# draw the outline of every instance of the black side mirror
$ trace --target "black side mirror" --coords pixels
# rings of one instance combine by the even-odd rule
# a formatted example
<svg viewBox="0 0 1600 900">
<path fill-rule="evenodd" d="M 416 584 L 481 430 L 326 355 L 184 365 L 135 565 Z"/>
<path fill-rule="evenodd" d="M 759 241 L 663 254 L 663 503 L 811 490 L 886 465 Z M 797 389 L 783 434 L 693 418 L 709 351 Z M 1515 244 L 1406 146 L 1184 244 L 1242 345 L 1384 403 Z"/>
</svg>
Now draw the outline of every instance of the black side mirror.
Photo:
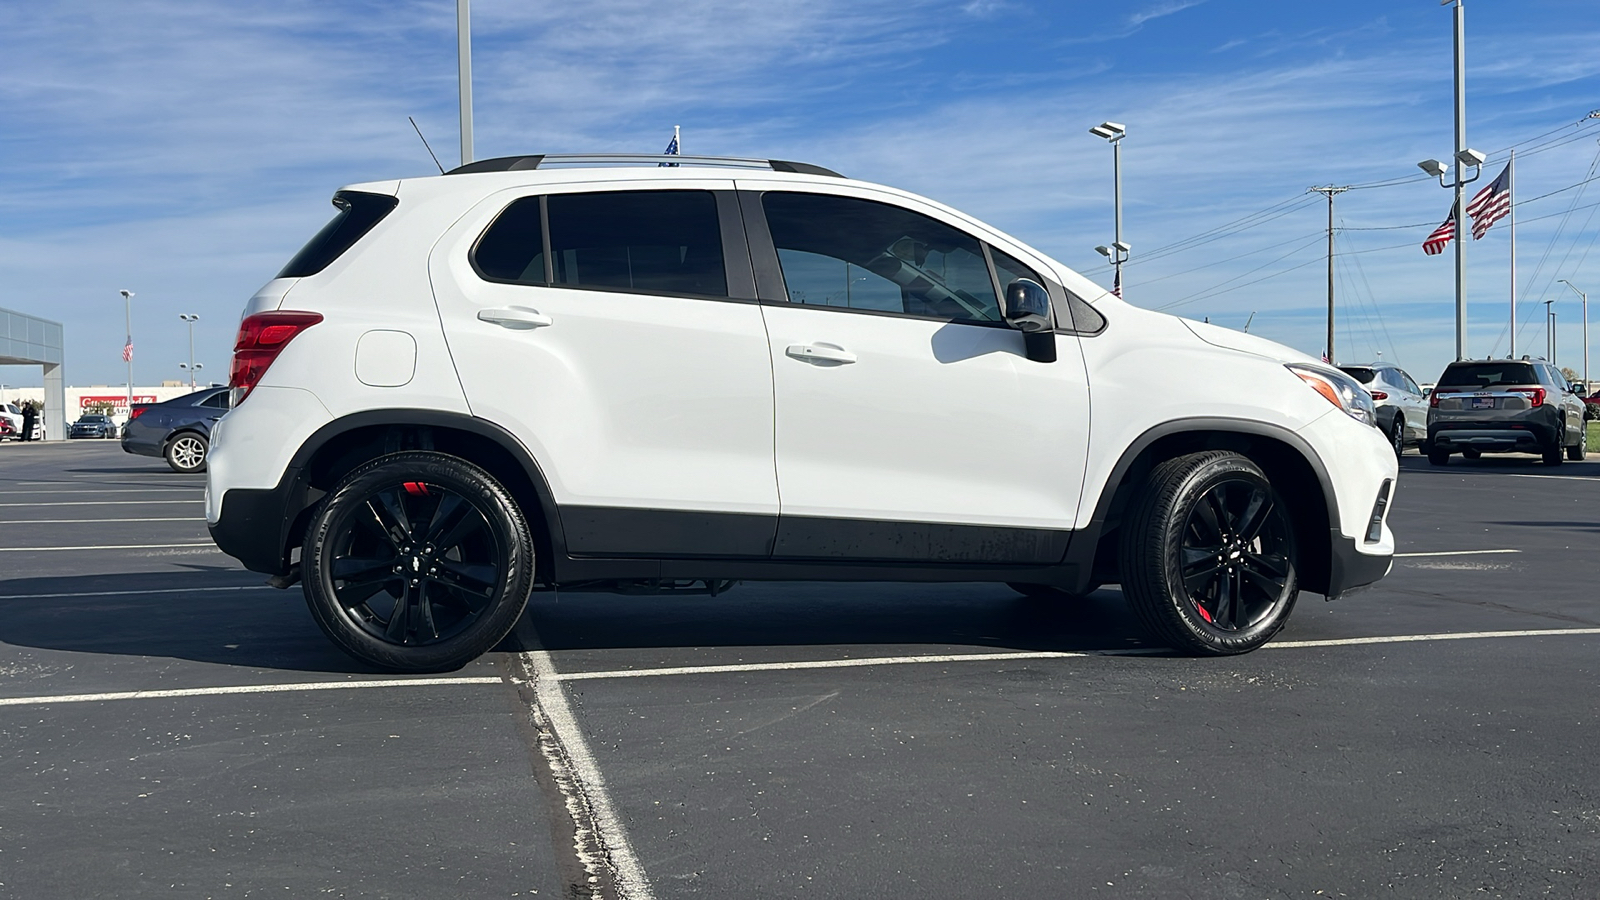
<svg viewBox="0 0 1600 900">
<path fill-rule="evenodd" d="M 1032 279 L 1017 279 L 1008 285 L 1005 292 L 1002 314 L 1007 324 L 1023 333 L 1027 359 L 1037 362 L 1055 362 L 1057 358 L 1054 328 L 1048 291 Z"/>
</svg>

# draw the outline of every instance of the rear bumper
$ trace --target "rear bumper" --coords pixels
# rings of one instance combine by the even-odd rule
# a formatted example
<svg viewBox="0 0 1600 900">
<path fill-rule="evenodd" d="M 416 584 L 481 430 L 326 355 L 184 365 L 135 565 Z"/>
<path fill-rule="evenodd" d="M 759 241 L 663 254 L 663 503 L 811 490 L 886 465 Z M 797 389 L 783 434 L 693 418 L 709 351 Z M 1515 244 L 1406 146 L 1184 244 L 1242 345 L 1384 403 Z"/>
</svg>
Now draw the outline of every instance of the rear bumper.
<svg viewBox="0 0 1600 900">
<path fill-rule="evenodd" d="M 1553 426 L 1536 423 L 1529 423 L 1515 428 L 1476 427 L 1467 425 L 1429 426 L 1429 441 L 1435 449 L 1455 452 L 1470 449 L 1486 452 L 1519 452 L 1538 453 L 1557 443 L 1557 428 Z"/>
<path fill-rule="evenodd" d="M 298 471 L 292 469 L 277 488 L 265 489 L 236 488 L 226 491 L 222 497 L 220 514 L 215 522 L 208 522 L 208 529 L 213 540 L 222 551 L 237 559 L 249 570 L 272 575 L 286 575 L 291 567 L 287 552 L 287 533 L 292 517 L 286 515 L 293 493 L 298 486 Z"/>
</svg>

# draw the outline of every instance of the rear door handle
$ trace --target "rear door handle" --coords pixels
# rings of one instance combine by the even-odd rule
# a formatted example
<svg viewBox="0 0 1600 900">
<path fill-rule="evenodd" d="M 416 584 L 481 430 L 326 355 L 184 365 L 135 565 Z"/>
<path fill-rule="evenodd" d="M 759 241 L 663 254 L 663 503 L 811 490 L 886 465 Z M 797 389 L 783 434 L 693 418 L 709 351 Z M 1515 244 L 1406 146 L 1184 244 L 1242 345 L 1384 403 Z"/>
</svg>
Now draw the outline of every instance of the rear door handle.
<svg viewBox="0 0 1600 900">
<path fill-rule="evenodd" d="M 476 315 L 479 320 L 499 325 L 506 328 L 516 330 L 528 330 L 553 324 L 551 318 L 532 308 L 516 306 L 512 307 L 480 309 Z"/>
<path fill-rule="evenodd" d="M 786 350 L 786 355 L 801 361 L 822 363 L 849 364 L 857 361 L 857 356 L 841 347 L 826 342 L 802 345 L 791 345 Z"/>
</svg>

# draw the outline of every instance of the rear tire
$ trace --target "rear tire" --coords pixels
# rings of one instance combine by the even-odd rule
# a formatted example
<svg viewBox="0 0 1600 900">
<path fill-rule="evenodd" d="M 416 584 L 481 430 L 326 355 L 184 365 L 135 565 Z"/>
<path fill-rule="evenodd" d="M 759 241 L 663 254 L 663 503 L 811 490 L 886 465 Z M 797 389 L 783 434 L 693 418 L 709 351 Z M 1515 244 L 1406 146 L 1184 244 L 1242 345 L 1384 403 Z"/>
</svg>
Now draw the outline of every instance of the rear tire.
<svg viewBox="0 0 1600 900">
<path fill-rule="evenodd" d="M 1298 594 L 1295 535 L 1286 504 L 1254 461 L 1231 451 L 1209 451 L 1171 459 L 1156 467 L 1123 523 L 1119 549 L 1122 589 L 1142 623 L 1159 639 L 1181 651 L 1195 655 L 1233 655 L 1254 650 L 1277 633 L 1288 618 Z"/>
<path fill-rule="evenodd" d="M 205 471 L 209 445 L 205 437 L 195 432 L 182 432 L 169 442 L 164 453 L 165 459 L 174 471 L 184 474 L 193 474 Z"/>
<path fill-rule="evenodd" d="M 1390 440 L 1397 458 L 1403 457 L 1405 446 L 1405 427 L 1403 419 L 1397 419 L 1391 430 Z"/>
<path fill-rule="evenodd" d="M 526 607 L 533 582 L 535 551 L 527 520 L 509 493 L 485 471 L 461 459 L 437 452 L 417 451 L 388 455 L 356 469 L 340 482 L 311 518 L 301 555 L 305 596 L 317 624 L 336 645 L 357 659 L 381 668 L 414 672 L 453 670 L 486 652 L 509 633 Z"/>
<path fill-rule="evenodd" d="M 1430 448 L 1427 452 L 1427 457 L 1430 464 L 1434 466 L 1444 466 L 1448 465 L 1450 457 L 1450 452 L 1446 450 Z"/>
<path fill-rule="evenodd" d="M 1586 458 L 1587 440 L 1587 423 L 1582 423 L 1578 444 L 1567 448 L 1567 458 L 1569 461 L 1580 462 Z"/>
</svg>

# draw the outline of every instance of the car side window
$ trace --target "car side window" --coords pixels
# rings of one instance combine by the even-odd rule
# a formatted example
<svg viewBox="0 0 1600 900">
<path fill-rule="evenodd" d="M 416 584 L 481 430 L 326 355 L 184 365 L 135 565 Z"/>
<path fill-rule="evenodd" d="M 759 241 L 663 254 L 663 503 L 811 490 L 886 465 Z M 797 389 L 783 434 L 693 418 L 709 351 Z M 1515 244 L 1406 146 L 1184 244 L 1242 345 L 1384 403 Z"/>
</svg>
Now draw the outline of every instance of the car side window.
<svg viewBox="0 0 1600 900">
<path fill-rule="evenodd" d="M 199 405 L 206 407 L 222 409 L 229 409 L 229 392 L 220 392 L 201 401 Z"/>
<path fill-rule="evenodd" d="M 896 313 L 954 321 L 1001 322 L 999 303 L 980 241 L 930 217 L 885 203 L 823 194 L 767 192 L 762 199 L 790 302 Z"/>
<path fill-rule="evenodd" d="M 471 252 L 471 261 L 480 275 L 491 281 L 541 285 L 546 283 L 546 273 L 540 197 L 525 197 L 517 200 L 503 210 L 481 237 Z"/>
<path fill-rule="evenodd" d="M 670 294 L 727 297 L 728 293 L 716 199 L 711 191 L 666 190 L 557 194 L 547 198 L 548 231 L 555 286 Z"/>
<path fill-rule="evenodd" d="M 1399 372 L 1404 384 L 1405 389 L 1411 393 L 1419 396 L 1423 393 L 1421 389 L 1413 379 L 1407 373 Z"/>
</svg>

